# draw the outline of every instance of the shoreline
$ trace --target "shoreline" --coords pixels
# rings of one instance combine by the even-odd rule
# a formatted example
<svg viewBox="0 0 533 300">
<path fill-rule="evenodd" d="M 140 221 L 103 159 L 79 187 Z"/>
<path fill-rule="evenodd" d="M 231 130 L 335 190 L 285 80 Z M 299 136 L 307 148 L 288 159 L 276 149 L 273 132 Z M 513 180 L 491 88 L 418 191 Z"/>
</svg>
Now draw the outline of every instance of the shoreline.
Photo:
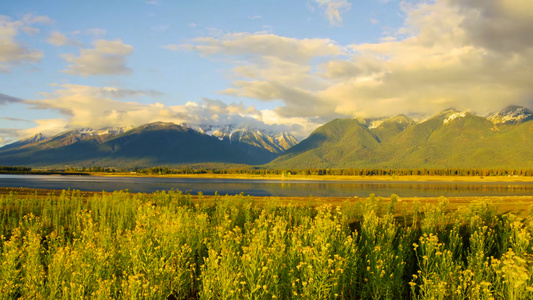
<svg viewBox="0 0 533 300">
<path fill-rule="evenodd" d="M 180 178 L 203 179 L 228 179 L 251 180 L 277 180 L 290 182 L 291 181 L 326 181 L 381 182 L 448 182 L 481 183 L 533 183 L 533 176 L 520 176 L 516 175 L 498 176 L 462 176 L 456 175 L 452 176 L 442 175 L 370 175 L 366 176 L 358 175 L 307 175 L 293 174 L 286 176 L 279 174 L 216 174 L 211 173 L 193 174 L 167 174 L 163 175 L 136 173 L 130 173 L 89 172 L 65 172 L 61 173 L 55 172 L 40 172 L 26 173 L 0 172 L 0 175 L 16 175 L 71 176 L 89 176 L 112 177 L 164 178 Z"/>
<path fill-rule="evenodd" d="M 285 177 L 281 175 L 265 175 L 243 174 L 177 174 L 157 175 L 122 173 L 115 173 L 96 172 L 88 174 L 91 176 L 116 177 L 139 177 L 162 178 L 193 178 L 216 179 L 232 179 L 255 180 L 272 180 L 295 181 L 301 181 L 305 180 L 314 181 L 356 181 L 411 182 L 444 182 L 501 183 L 511 183 L 515 182 L 522 183 L 533 183 L 533 176 L 452 176 L 430 175 L 405 175 L 401 176 L 381 175 L 364 176 L 346 175 L 290 175 L 290 177 Z"/>
</svg>

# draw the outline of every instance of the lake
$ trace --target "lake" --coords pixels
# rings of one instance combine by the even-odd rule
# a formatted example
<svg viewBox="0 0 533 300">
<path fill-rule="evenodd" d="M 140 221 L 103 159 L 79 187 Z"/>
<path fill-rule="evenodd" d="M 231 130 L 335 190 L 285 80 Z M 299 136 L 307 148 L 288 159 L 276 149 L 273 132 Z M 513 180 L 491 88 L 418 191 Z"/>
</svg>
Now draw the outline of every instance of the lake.
<svg viewBox="0 0 533 300">
<path fill-rule="evenodd" d="M 274 180 L 222 179 L 188 178 L 119 177 L 82 176 L 38 175 L 17 175 L 5 174 L 0 176 L 0 187 L 17 187 L 51 189 L 75 189 L 85 191 L 111 191 L 128 189 L 133 192 L 151 193 L 157 191 L 179 190 L 187 193 L 196 194 L 201 191 L 205 195 L 213 195 L 217 192 L 222 195 L 231 195 L 243 193 L 247 195 L 260 196 L 297 197 L 313 196 L 318 197 L 367 197 L 371 192 L 379 196 L 388 196 L 395 194 L 404 197 L 431 197 L 444 196 L 448 197 L 475 196 L 528 196 L 533 195 L 533 182 L 508 183 L 498 182 L 485 183 L 459 182 L 412 182 L 400 181 L 396 182 L 374 181 L 354 181 Z"/>
</svg>

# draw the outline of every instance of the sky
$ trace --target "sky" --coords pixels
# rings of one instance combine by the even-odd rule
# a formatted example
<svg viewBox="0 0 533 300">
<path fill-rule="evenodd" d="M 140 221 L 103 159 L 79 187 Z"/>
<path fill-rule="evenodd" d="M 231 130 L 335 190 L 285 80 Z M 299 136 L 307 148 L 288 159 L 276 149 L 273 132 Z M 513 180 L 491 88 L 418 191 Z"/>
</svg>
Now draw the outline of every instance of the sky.
<svg viewBox="0 0 533 300">
<path fill-rule="evenodd" d="M 361 117 L 374 118 L 404 114 L 421 120 L 451 107 L 484 115 L 512 104 L 533 107 L 533 0 L 409 0 L 298 0 L 240 1 L 210 0 L 183 1 L 159 0 L 104 0 L 80 1 L 4 0 L 0 6 L 0 146 L 40 133 L 51 135 L 75 128 L 95 128 L 135 126 L 157 121 L 192 124 L 240 124 L 256 128 L 289 131 L 301 140 L 319 126 L 335 118 Z"/>
</svg>

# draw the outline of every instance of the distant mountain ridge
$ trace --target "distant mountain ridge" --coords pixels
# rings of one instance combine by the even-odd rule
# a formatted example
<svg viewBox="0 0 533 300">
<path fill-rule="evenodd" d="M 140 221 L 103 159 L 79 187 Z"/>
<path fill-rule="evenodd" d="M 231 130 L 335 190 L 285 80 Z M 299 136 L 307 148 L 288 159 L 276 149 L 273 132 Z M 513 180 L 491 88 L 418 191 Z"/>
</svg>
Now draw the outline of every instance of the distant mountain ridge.
<svg viewBox="0 0 533 300">
<path fill-rule="evenodd" d="M 240 129 L 236 126 L 228 137 L 224 135 L 220 138 L 188 127 L 172 123 L 156 122 L 136 127 L 109 128 L 99 129 L 83 128 L 67 131 L 51 137 L 46 137 L 41 134 L 0 148 L 0 165 L 43 166 L 60 166 L 64 165 L 135 166 L 170 165 L 209 162 L 261 164 L 269 162 L 288 147 L 297 142 L 295 138 L 288 133 L 264 133 L 259 130 L 246 130 Z"/>
<path fill-rule="evenodd" d="M 273 168 L 389 168 L 393 169 L 406 168 L 533 168 L 533 122 L 528 109 L 512 105 L 495 114 L 497 118 L 484 118 L 468 112 L 461 112 L 454 109 L 448 109 L 423 122 L 417 123 L 405 116 L 399 116 L 379 121 L 379 123 L 358 118 L 350 119 L 336 119 L 318 128 L 308 137 L 267 165 Z"/>
</svg>

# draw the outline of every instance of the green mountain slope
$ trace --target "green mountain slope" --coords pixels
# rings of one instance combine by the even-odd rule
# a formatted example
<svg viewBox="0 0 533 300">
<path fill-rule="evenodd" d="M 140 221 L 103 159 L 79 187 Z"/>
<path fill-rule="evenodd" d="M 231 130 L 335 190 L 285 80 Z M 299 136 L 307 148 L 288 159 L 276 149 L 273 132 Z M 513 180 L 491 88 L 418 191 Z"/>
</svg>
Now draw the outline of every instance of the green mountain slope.
<svg viewBox="0 0 533 300">
<path fill-rule="evenodd" d="M 268 165 L 274 168 L 533 168 L 533 121 L 528 121 L 515 125 L 497 125 L 487 119 L 470 113 L 447 110 L 423 122 L 416 124 L 407 117 L 400 116 L 386 120 L 376 128 L 369 129 L 353 119 L 335 120 L 320 127 L 307 138 Z"/>
<path fill-rule="evenodd" d="M 383 145 L 384 161 L 387 161 L 390 167 L 403 168 L 410 166 L 439 168 L 456 167 L 480 167 L 487 166 L 491 161 L 478 159 L 488 155 L 483 155 L 477 159 L 472 158 L 473 151 L 487 149 L 488 144 L 484 140 L 491 137 L 493 125 L 489 120 L 467 113 L 460 113 L 452 111 L 448 111 L 409 129 L 390 140 L 388 144 Z"/>
<path fill-rule="evenodd" d="M 352 161 L 355 158 L 374 155 L 372 149 L 379 145 L 377 137 L 365 126 L 355 119 L 336 119 L 317 129 L 306 139 L 288 150 L 281 156 L 277 159 L 273 161 L 270 165 L 279 167 L 290 166 L 296 168 L 318 167 L 322 168 L 335 164 Z"/>
<path fill-rule="evenodd" d="M 371 131 L 379 140 L 381 143 L 386 141 L 390 138 L 394 136 L 408 128 L 416 124 L 416 122 L 404 115 L 399 115 L 388 119 L 384 121 L 378 126 L 376 128 L 372 128 Z"/>
</svg>

